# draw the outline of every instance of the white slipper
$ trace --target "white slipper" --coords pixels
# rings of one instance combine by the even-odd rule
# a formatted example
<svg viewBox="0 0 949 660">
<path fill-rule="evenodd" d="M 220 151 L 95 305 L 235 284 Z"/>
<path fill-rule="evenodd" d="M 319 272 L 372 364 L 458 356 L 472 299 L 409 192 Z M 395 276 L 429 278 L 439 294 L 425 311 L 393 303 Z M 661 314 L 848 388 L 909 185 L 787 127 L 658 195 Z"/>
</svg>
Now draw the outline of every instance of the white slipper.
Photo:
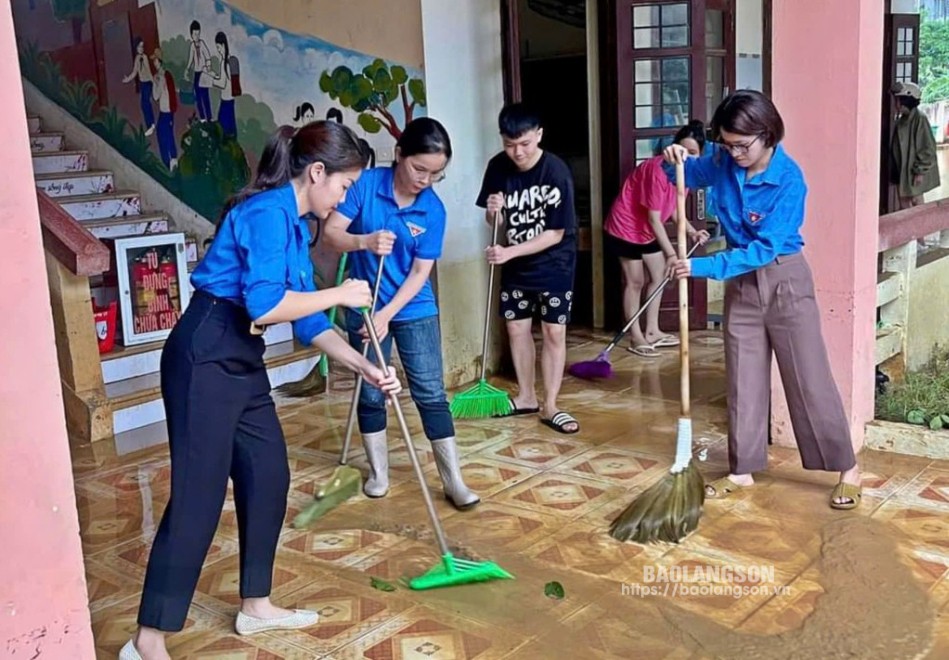
<svg viewBox="0 0 949 660">
<path fill-rule="evenodd" d="M 680 345 L 680 339 L 674 336 L 670 335 L 665 335 L 651 345 L 655 348 L 672 347 L 676 347 Z"/>
<path fill-rule="evenodd" d="M 249 616 L 239 611 L 235 623 L 235 629 L 238 635 L 248 635 L 273 630 L 292 630 L 306 628 L 318 623 L 319 619 L 318 613 L 312 611 L 296 609 L 292 614 L 282 617 L 270 619 L 263 619 Z"/>
<path fill-rule="evenodd" d="M 627 350 L 635 355 L 646 358 L 659 358 L 662 354 L 651 345 L 647 344 L 634 347 L 628 345 Z"/>
<path fill-rule="evenodd" d="M 143 660 L 134 645 L 133 640 L 129 640 L 122 648 L 118 656 L 118 660 Z"/>
</svg>

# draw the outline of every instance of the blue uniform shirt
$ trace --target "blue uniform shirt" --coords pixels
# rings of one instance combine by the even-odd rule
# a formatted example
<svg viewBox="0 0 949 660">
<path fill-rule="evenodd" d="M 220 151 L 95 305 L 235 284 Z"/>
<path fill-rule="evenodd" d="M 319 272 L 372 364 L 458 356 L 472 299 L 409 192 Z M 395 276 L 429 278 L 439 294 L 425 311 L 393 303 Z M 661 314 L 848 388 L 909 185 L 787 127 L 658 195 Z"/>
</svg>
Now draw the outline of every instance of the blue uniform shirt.
<svg viewBox="0 0 949 660">
<path fill-rule="evenodd" d="M 738 166 L 726 150 L 720 149 L 716 155 L 687 159 L 685 165 L 686 186 L 691 189 L 710 186 L 714 189 L 718 216 L 729 249 L 706 257 L 692 258 L 691 263 L 692 276 L 721 280 L 736 277 L 770 264 L 776 257 L 798 253 L 805 244 L 799 230 L 803 223 L 807 188 L 800 168 L 785 152 L 782 146 L 778 145 L 766 170 L 747 180 L 746 169 Z"/>
<path fill-rule="evenodd" d="M 410 273 L 414 259 L 436 260 L 441 256 L 446 220 L 445 207 L 432 188 L 423 189 L 411 206 L 399 209 L 394 194 L 394 170 L 390 167 L 378 167 L 366 170 L 347 193 L 344 203 L 336 207 L 339 213 L 352 221 L 346 230 L 351 234 L 369 234 L 383 229 L 393 232 L 396 238 L 392 253 L 386 257 L 379 293 L 378 310 L 391 301 Z M 426 282 L 420 292 L 394 316 L 393 321 L 409 321 L 436 315 L 438 311 L 430 280 Z M 366 250 L 352 252 L 349 258 L 352 277 L 374 283 L 378 264 L 378 256 Z"/>
<path fill-rule="evenodd" d="M 275 308 L 287 291 L 306 292 L 315 291 L 313 266 L 309 254 L 310 232 L 305 218 L 299 218 L 296 199 L 292 185 L 287 185 L 256 194 L 230 211 L 219 228 L 212 244 L 204 258 L 192 274 L 191 282 L 196 289 L 244 306 L 253 320 Z M 293 322 L 294 331 L 301 344 L 310 345 L 314 338 L 331 327 L 326 315 L 319 312 Z"/>
</svg>

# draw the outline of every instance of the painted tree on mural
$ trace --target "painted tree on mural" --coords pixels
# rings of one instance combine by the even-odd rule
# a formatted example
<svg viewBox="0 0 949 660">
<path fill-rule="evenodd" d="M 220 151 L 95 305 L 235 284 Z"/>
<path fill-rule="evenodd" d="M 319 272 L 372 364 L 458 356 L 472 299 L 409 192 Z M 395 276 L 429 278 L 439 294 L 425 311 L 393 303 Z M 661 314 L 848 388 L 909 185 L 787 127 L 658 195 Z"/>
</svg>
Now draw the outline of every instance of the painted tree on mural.
<svg viewBox="0 0 949 660">
<path fill-rule="evenodd" d="M 77 44 L 81 42 L 82 38 L 82 27 L 88 15 L 88 0 L 51 0 L 51 4 L 55 18 L 60 21 L 71 21 L 74 43 Z"/>
<path fill-rule="evenodd" d="M 377 133 L 384 129 L 396 140 L 401 136 L 402 127 L 388 108 L 394 102 L 400 99 L 406 123 L 412 120 L 415 108 L 427 106 L 424 82 L 421 78 L 409 78 L 405 68 L 398 65 L 390 66 L 380 59 L 376 59 L 359 73 L 354 73 L 349 67 L 339 66 L 331 71 L 322 72 L 319 83 L 320 89 L 342 105 L 359 113 L 358 124 L 369 133 Z"/>
</svg>

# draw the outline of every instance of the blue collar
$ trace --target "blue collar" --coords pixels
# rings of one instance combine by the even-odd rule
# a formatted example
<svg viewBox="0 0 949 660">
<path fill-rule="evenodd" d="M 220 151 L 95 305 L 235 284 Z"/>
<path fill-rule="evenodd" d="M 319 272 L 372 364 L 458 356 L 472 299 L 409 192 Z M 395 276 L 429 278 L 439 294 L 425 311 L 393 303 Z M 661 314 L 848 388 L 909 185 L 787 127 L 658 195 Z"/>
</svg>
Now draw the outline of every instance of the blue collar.
<svg viewBox="0 0 949 660">
<path fill-rule="evenodd" d="M 768 166 L 764 171 L 757 175 L 755 183 L 763 183 L 773 185 L 780 185 L 784 174 L 788 167 L 790 160 L 785 151 L 782 145 L 779 144 L 774 147 L 774 152 Z"/>
<path fill-rule="evenodd" d="M 375 194 L 388 200 L 397 208 L 399 213 L 425 213 L 425 208 L 427 201 L 427 196 L 432 193 L 431 188 L 427 188 L 417 195 L 412 204 L 404 208 L 398 208 L 398 204 L 394 192 L 394 166 L 379 168 L 380 172 L 377 183 Z"/>
</svg>

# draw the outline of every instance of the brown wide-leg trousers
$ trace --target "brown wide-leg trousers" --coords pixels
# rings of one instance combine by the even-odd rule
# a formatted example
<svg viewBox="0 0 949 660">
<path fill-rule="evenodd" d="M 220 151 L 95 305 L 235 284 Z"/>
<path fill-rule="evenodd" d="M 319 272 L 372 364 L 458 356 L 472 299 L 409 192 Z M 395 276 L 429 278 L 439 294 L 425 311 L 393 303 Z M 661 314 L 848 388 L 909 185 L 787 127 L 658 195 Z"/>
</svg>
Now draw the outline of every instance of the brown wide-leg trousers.
<svg viewBox="0 0 949 660">
<path fill-rule="evenodd" d="M 855 465 L 849 425 L 831 370 L 822 336 L 811 271 L 802 253 L 778 258 L 767 266 L 728 281 L 725 292 L 725 349 L 728 386 L 729 436 L 729 461 L 732 474 L 748 474 L 766 469 L 770 408 L 772 351 L 776 358 L 785 391 L 793 428 L 804 468 L 843 472 Z"/>
</svg>

